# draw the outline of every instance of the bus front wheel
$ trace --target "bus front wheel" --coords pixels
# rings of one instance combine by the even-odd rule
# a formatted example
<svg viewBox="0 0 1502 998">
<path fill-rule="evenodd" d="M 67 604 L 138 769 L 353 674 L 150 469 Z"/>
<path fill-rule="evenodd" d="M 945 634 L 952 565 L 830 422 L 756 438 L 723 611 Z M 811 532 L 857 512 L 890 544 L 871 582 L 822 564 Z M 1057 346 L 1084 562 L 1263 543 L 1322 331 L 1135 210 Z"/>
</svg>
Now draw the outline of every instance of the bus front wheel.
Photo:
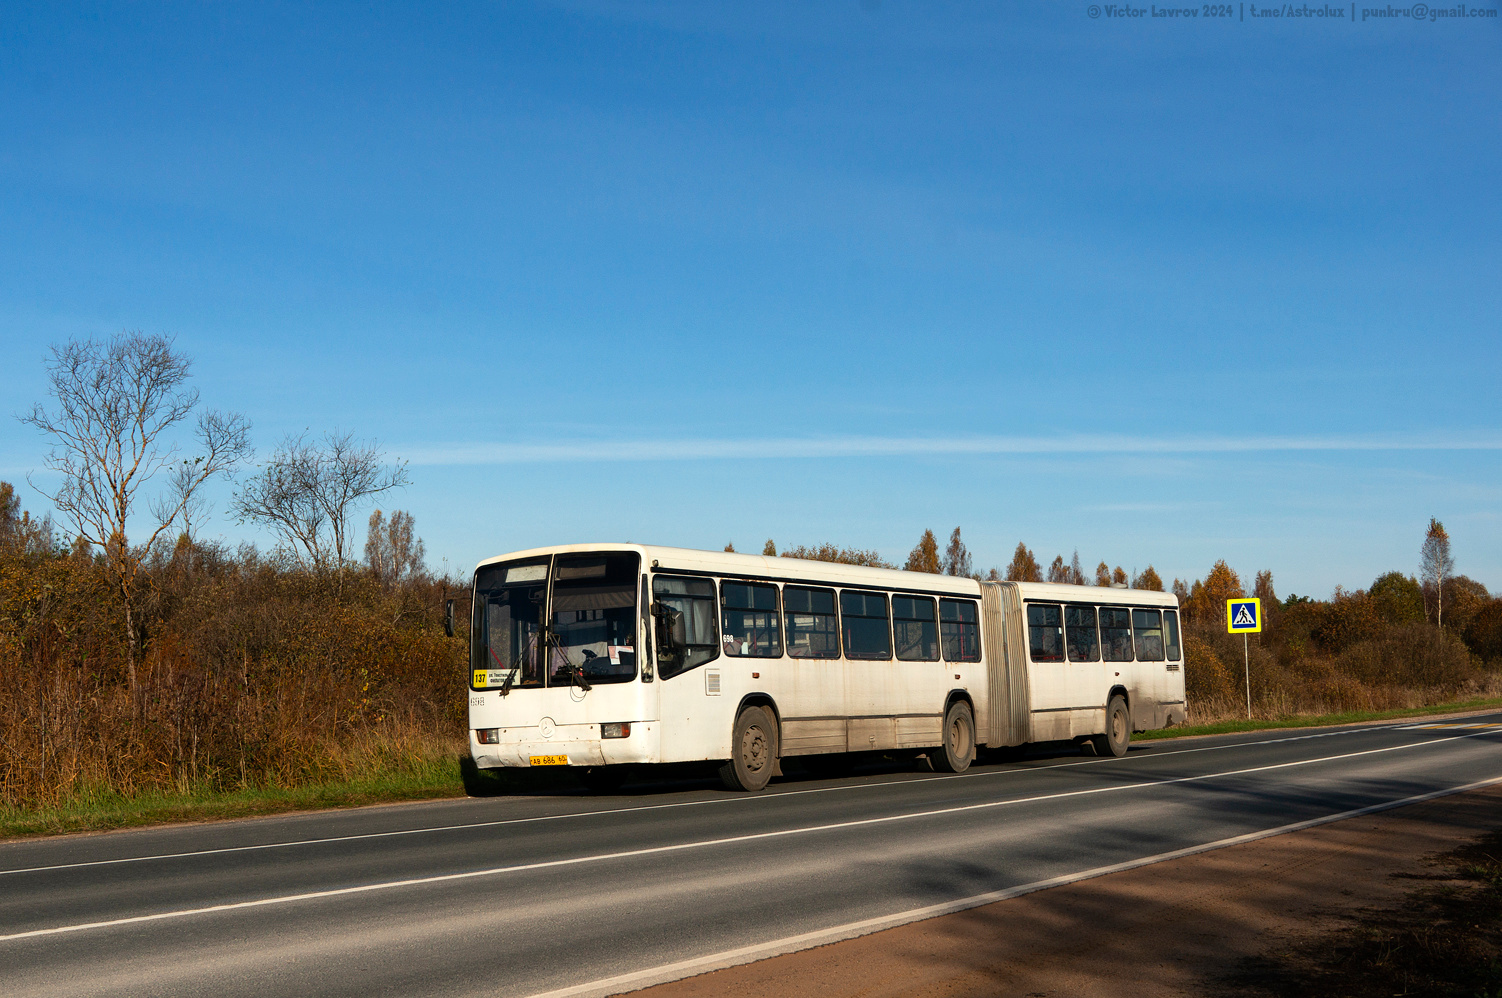
<svg viewBox="0 0 1502 998">
<path fill-rule="evenodd" d="M 777 737 L 775 724 L 767 711 L 760 707 L 748 707 L 739 714 L 734 725 L 731 745 L 732 757 L 720 768 L 720 777 L 728 789 L 740 791 L 760 791 L 767 785 L 774 771 L 777 757 Z"/>
<path fill-rule="evenodd" d="M 942 735 L 944 740 L 939 750 L 928 755 L 935 770 L 957 774 L 966 770 L 974 759 L 976 750 L 975 726 L 970 705 L 958 699 L 949 708 L 945 715 Z"/>
</svg>

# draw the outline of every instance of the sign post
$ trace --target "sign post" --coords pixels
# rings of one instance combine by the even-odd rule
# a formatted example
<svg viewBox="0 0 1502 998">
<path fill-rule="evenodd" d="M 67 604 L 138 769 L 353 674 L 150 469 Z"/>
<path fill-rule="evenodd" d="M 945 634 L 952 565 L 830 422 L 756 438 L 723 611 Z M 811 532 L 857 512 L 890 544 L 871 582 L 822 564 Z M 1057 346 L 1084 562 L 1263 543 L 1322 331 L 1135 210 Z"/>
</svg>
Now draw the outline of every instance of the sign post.
<svg viewBox="0 0 1502 998">
<path fill-rule="evenodd" d="M 1243 633 L 1247 715 L 1249 721 L 1252 716 L 1250 686 L 1248 633 L 1260 633 L 1262 621 L 1260 610 L 1260 598 L 1233 598 L 1227 600 L 1226 612 L 1228 633 Z"/>
</svg>

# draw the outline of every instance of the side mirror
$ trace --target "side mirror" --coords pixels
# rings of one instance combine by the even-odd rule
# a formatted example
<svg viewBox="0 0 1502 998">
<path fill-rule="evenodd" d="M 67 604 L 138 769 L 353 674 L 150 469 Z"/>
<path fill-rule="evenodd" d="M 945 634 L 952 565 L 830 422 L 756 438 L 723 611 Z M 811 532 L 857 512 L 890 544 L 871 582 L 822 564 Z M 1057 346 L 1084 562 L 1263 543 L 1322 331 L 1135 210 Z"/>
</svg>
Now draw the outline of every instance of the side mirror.
<svg viewBox="0 0 1502 998">
<path fill-rule="evenodd" d="M 455 602 L 452 598 L 445 601 L 444 628 L 446 636 L 452 638 L 455 633 L 454 622 L 455 624 Z"/>
</svg>

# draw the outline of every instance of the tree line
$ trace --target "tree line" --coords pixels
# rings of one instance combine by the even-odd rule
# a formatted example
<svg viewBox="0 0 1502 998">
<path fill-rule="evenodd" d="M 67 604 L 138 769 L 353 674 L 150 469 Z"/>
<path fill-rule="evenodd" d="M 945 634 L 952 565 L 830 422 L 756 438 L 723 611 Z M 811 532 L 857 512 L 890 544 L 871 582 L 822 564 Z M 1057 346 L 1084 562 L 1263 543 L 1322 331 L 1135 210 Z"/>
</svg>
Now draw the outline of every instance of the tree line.
<svg viewBox="0 0 1502 998">
<path fill-rule="evenodd" d="M 1079 585 L 1116 586 L 1163 591 L 1162 579 L 1151 565 L 1130 580 L 1124 569 L 1118 565 L 1113 569 L 1103 560 L 1096 568 L 1092 580 L 1085 575 L 1077 549 L 1067 564 L 1062 555 L 1056 556 L 1045 575 L 1033 553 L 1024 542 L 1019 542 L 1012 559 L 1004 572 L 994 566 L 984 575 L 975 570 L 973 556 L 962 539 L 961 528 L 956 526 L 942 554 L 939 550 L 937 538 L 932 529 L 926 529 L 902 565 L 887 561 L 876 550 L 842 547 L 831 543 L 785 547 L 780 553 L 774 540 L 767 539 L 761 553 L 765 556 L 778 556 L 848 564 L 973 578 L 977 581 L 1008 581 L 1065 583 Z M 734 542 L 725 544 L 724 551 L 735 552 Z"/>
<path fill-rule="evenodd" d="M 463 750 L 467 625 L 452 639 L 442 626 L 442 605 L 468 583 L 431 574 L 412 514 L 373 508 L 358 548 L 359 515 L 408 483 L 406 465 L 386 460 L 377 445 L 338 430 L 290 435 L 257 464 L 245 417 L 201 408 L 187 360 L 164 338 L 127 333 L 107 343 L 72 343 L 54 349 L 48 366 L 50 399 L 22 417 L 50 439 L 49 478 L 39 486 L 63 522 L 23 510 L 12 484 L 0 482 L 0 807 L 35 808 L 80 795 L 294 785 L 405 767 Z M 1253 572 L 1250 586 L 1222 559 L 1197 580 L 1171 582 L 1184 616 L 1191 715 L 1198 721 L 1240 710 L 1240 646 L 1224 633 L 1224 600 L 1250 593 L 1263 598 L 1265 629 L 1250 648 L 1254 701 L 1260 715 L 1417 705 L 1471 693 L 1502 694 L 1502 602 L 1455 569 L 1448 534 L 1436 519 L 1422 541 L 1417 574 L 1388 571 L 1363 590 L 1338 589 L 1327 599 L 1276 595 L 1271 570 Z M 1133 575 L 1102 561 L 1088 574 L 1077 551 L 1044 567 L 1022 541 L 1007 566 L 981 573 L 957 526 L 943 545 L 926 529 L 900 566 L 873 550 L 829 544 L 763 545 L 763 554 L 992 580 L 1045 581 L 1163 590 L 1153 566 Z M 205 539 L 206 485 L 228 480 L 232 517 L 270 530 L 277 540 L 271 551 Z"/>
</svg>

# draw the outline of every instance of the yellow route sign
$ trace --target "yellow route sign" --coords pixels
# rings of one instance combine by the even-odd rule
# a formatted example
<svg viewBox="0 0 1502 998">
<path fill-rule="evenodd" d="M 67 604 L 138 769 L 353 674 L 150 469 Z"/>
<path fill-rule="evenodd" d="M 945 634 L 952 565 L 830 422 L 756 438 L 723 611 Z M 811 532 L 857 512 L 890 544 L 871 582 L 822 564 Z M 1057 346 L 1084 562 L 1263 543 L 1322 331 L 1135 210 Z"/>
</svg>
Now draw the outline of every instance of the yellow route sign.
<svg viewBox="0 0 1502 998">
<path fill-rule="evenodd" d="M 1262 629 L 1262 617 L 1260 611 L 1260 598 L 1234 598 L 1227 600 L 1226 611 L 1227 627 L 1228 633 L 1259 633 Z"/>
</svg>

